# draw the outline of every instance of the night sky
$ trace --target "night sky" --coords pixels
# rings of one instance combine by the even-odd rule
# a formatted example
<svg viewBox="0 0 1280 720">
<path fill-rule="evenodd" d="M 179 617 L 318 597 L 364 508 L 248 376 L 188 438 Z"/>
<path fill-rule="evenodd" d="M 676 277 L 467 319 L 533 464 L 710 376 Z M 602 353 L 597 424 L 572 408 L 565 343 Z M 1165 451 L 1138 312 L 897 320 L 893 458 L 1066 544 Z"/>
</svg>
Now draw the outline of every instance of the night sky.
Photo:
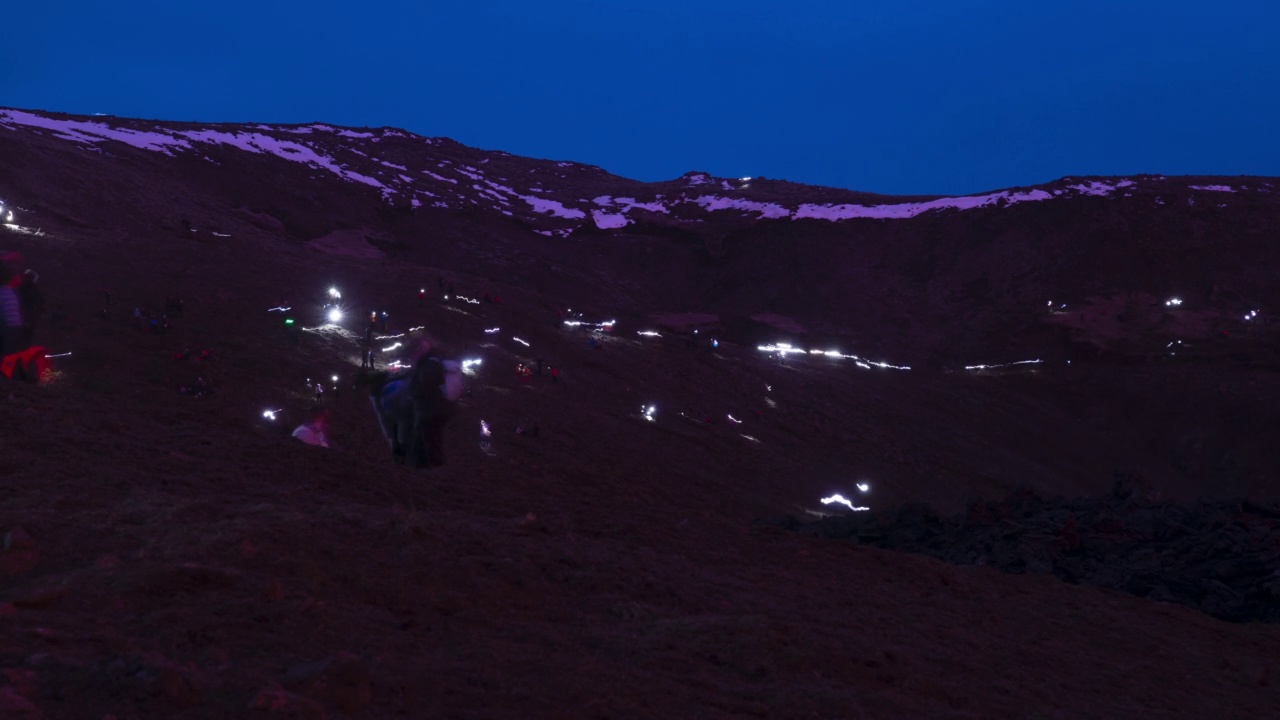
<svg viewBox="0 0 1280 720">
<path fill-rule="evenodd" d="M 107 2 L 50 0 L 7 5 L 0 17 L 0 106 L 179 120 L 331 123 L 358 126 L 392 126 L 522 155 L 597 164 L 613 173 L 643 180 L 669 179 L 694 169 L 724 176 L 752 175 L 887 193 L 967 193 L 1047 181 L 1064 175 L 1165 174 L 1280 174 L 1280 3 L 1273 0 L 1155 1 L 896 0 L 892 2 L 792 0 L 490 0 L 486 2 L 243 2 L 196 3 L 150 0 Z"/>
</svg>

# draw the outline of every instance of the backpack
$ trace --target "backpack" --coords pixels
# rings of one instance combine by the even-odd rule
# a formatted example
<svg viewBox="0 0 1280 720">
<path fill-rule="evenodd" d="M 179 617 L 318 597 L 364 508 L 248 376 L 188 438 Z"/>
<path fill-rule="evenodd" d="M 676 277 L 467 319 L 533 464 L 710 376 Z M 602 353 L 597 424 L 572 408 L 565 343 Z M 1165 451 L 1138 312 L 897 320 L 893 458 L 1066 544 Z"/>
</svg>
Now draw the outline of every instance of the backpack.
<svg viewBox="0 0 1280 720">
<path fill-rule="evenodd" d="M 450 402 L 457 402 L 464 393 L 464 380 L 460 365 L 457 361 L 443 360 L 441 362 L 444 369 L 444 381 L 441 386 L 442 394 L 445 399 Z"/>
</svg>

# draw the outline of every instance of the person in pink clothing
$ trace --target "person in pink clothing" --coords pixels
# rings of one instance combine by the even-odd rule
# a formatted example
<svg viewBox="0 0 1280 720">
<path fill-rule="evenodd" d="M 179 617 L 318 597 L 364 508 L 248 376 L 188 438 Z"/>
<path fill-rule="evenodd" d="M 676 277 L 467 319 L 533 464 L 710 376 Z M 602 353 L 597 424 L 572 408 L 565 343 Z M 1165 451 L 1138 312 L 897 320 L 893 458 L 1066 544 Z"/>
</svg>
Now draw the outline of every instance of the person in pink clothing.
<svg viewBox="0 0 1280 720">
<path fill-rule="evenodd" d="M 329 413 L 325 407 L 317 405 L 311 408 L 308 422 L 299 426 L 292 432 L 292 436 L 308 444 L 326 448 L 330 448 L 325 431 L 328 425 Z"/>
</svg>

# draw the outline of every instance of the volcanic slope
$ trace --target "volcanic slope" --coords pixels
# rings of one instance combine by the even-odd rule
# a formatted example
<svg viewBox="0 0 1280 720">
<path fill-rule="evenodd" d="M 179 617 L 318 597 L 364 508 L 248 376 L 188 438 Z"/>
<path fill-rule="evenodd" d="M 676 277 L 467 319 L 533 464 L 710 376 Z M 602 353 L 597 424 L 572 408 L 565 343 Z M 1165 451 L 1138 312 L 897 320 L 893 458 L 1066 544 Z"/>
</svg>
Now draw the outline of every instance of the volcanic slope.
<svg viewBox="0 0 1280 720">
<path fill-rule="evenodd" d="M 709 310 L 709 305 L 644 305 L 645 292 L 607 276 L 586 285 L 550 265 L 571 250 L 530 245 L 518 268 L 496 251 L 486 266 L 480 239 L 451 250 L 446 231 L 487 239 L 512 231 L 486 211 L 454 216 L 421 237 L 440 252 L 406 246 L 416 235 L 383 218 L 385 199 L 353 182 L 328 191 L 352 210 L 354 235 L 332 236 L 344 211 L 322 203 L 330 219 L 301 234 L 253 215 L 294 186 L 261 182 L 258 211 L 200 192 L 202 205 L 164 202 L 208 180 L 166 168 L 187 158 L 100 144 L 134 192 L 104 180 L 95 146 L 46 135 L 23 139 L 15 156 L 83 152 L 82 194 L 59 189 L 54 170 L 32 164 L 28 186 L 6 165 L 3 190 L 18 216 L 2 237 L 38 270 L 56 318 L 40 333 L 56 369 L 46 385 L 5 384 L 0 418 L 0 528 L 7 533 L 0 585 L 0 708 L 13 717 L 212 717 L 254 712 L 301 716 L 592 717 L 1132 717 L 1268 717 L 1280 701 L 1271 678 L 1276 628 L 1225 624 L 1188 610 L 1094 589 L 800 537 L 750 523 L 756 516 L 826 510 L 817 500 L 835 491 L 877 507 L 918 500 L 952 508 L 1021 483 L 1064 494 L 1100 493 L 1118 468 L 1140 473 L 1171 495 L 1207 492 L 1205 478 L 1119 417 L 1096 417 L 1116 386 L 1146 400 L 1179 386 L 1189 396 L 1236 398 L 1271 386 L 1264 371 L 1213 364 L 1123 367 L 1100 362 L 1006 377 L 861 367 L 848 358 L 775 358 L 733 341 L 691 352 L 682 340 L 639 335 L 653 310 Z M 357 366 L 359 318 L 370 308 L 389 311 L 390 335 L 423 324 L 457 356 L 484 359 L 445 437 L 449 465 L 427 472 L 392 466 L 365 398 L 347 386 Z M 325 396 L 337 419 L 331 452 L 303 445 L 286 436 L 312 401 L 303 380 L 338 374 L 340 389 Z M 167 297 L 183 297 L 185 310 L 166 336 L 133 329 L 132 308 L 162 309 Z M 609 334 L 565 328 L 556 312 L 569 306 L 617 324 Z M 340 288 L 352 320 L 325 328 L 320 310 L 330 286 Z M 513 365 L 541 357 L 561 373 L 519 382 Z M 501 304 L 436 301 L 437 277 L 468 298 L 499 295 Z M 295 349 L 275 308 L 284 305 L 307 327 Z M 202 400 L 178 392 L 200 376 L 216 388 Z M 208 361 L 173 360 L 182 348 L 213 351 Z M 536 439 L 513 433 L 522 420 L 539 425 Z M 1267 487 L 1248 473 L 1239 487 L 1263 494 Z M 610 238 L 587 235 L 559 240 L 603 244 Z"/>
</svg>

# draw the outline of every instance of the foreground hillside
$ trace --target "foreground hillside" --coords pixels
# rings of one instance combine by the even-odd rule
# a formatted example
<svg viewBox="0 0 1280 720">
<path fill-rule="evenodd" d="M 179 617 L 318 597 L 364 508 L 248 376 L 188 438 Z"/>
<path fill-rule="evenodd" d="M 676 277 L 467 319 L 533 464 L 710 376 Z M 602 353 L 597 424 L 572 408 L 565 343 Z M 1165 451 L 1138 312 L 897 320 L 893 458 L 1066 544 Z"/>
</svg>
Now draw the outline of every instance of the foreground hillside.
<svg viewBox="0 0 1280 720">
<path fill-rule="evenodd" d="M 60 318 L 43 333 L 57 371 L 46 386 L 5 384 L 0 399 L 0 529 L 8 533 L 0 568 L 0 702 L 6 717 L 660 717 L 1267 717 L 1280 705 L 1273 677 L 1276 627 L 1226 624 L 1193 611 L 1112 592 L 808 538 L 752 523 L 758 517 L 825 509 L 817 498 L 871 484 L 862 500 L 879 508 L 912 499 L 949 507 L 1023 483 L 1070 494 L 1102 492 L 1118 467 L 1169 483 L 1168 493 L 1194 495 L 1164 459 L 1083 420 L 1089 410 L 1051 401 L 1062 369 L 1028 376 L 977 377 L 860 368 L 847 361 L 774 360 L 728 341 L 712 352 L 635 334 L 641 321 L 623 318 L 597 349 L 558 323 L 556 297 L 454 272 L 439 273 L 463 295 L 499 294 L 501 305 L 422 302 L 417 290 L 436 281 L 436 271 L 236 238 L 141 237 L 48 224 L 44 235 L 5 235 L 38 268 Z M 350 309 L 387 308 L 396 331 L 424 324 L 458 355 L 485 360 L 446 439 L 449 465 L 427 473 L 391 466 L 365 400 L 344 385 L 356 367 L 355 329 L 319 328 L 320 303 L 331 283 L 341 288 Z M 305 446 L 286 436 L 311 400 L 303 380 L 334 372 L 345 381 L 325 399 L 339 419 L 332 452 Z M 168 336 L 138 332 L 131 325 L 132 308 L 158 309 L 173 295 L 185 300 Z M 284 304 L 317 318 L 294 349 L 274 308 Z M 558 380 L 516 381 L 511 366 L 540 356 L 562 370 Z M 1126 382 L 1099 365 L 1083 371 L 1097 388 Z M 178 392 L 199 376 L 216 388 L 201 400 Z M 171 357 L 184 348 L 213 351 L 202 364 Z M 537 439 L 513 433 L 521 419 L 539 424 Z M 1200 380 L 1188 365 L 1179 369 L 1190 392 Z M 640 416 L 644 403 L 659 407 L 654 422 Z M 260 414 L 280 408 L 278 425 Z"/>
</svg>

